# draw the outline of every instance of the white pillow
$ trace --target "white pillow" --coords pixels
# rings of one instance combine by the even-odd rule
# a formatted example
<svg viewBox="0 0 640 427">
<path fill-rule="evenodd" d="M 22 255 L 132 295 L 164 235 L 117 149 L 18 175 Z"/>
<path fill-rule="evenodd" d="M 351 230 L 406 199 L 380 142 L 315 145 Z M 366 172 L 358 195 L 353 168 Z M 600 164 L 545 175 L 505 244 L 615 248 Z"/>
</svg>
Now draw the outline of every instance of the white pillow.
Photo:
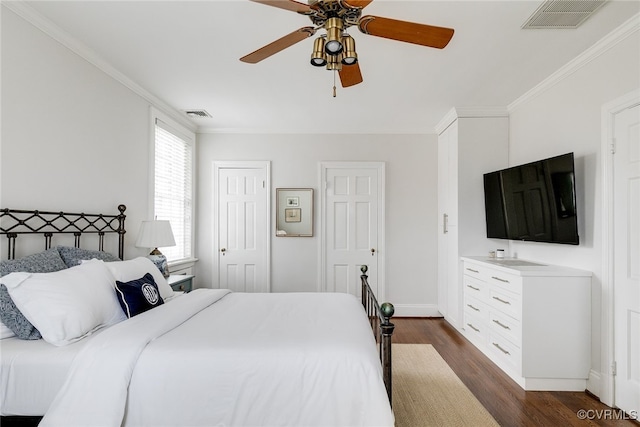
<svg viewBox="0 0 640 427">
<path fill-rule="evenodd" d="M 15 336 L 15 333 L 9 328 L 1 321 L 0 322 L 0 339 L 10 338 Z"/>
<path fill-rule="evenodd" d="M 12 273 L 1 278 L 0 282 L 6 286 L 13 301 L 26 318 L 39 330 L 44 340 L 56 346 L 63 346 L 79 340 L 102 327 L 112 325 L 127 318 L 118 302 L 114 288 L 114 279 L 102 261 L 90 261 L 74 267 L 51 273 Z"/>
<path fill-rule="evenodd" d="M 147 273 L 151 273 L 155 282 L 158 287 L 161 297 L 165 300 L 173 297 L 173 290 L 160 271 L 152 261 L 145 257 L 139 257 L 131 260 L 107 262 L 105 264 L 111 272 L 116 281 L 127 282 L 141 278 Z"/>
</svg>

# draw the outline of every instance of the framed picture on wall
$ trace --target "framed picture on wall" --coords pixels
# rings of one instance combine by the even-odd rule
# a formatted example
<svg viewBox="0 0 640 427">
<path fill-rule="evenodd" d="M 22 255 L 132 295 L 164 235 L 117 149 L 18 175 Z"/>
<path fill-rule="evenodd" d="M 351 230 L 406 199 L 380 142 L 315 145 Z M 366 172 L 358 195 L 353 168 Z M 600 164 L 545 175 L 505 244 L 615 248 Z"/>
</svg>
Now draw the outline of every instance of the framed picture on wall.
<svg viewBox="0 0 640 427">
<path fill-rule="evenodd" d="M 313 198 L 313 189 L 309 188 L 276 188 L 277 207 L 276 212 L 276 236 L 281 237 L 313 237 L 313 217 L 314 213 Z"/>
<path fill-rule="evenodd" d="M 286 208 L 285 211 L 285 222 L 301 222 L 301 209 L 299 208 Z"/>
</svg>

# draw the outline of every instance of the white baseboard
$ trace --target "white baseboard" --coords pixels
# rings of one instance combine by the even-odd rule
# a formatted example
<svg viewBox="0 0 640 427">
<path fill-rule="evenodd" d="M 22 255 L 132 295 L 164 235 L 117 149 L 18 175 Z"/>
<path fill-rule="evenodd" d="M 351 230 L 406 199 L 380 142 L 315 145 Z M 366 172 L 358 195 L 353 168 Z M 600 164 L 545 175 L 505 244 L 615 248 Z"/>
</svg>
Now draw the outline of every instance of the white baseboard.
<svg viewBox="0 0 640 427">
<path fill-rule="evenodd" d="M 611 374 L 604 371 L 598 372 L 591 369 L 587 383 L 587 390 L 591 393 L 598 397 L 601 402 L 606 405 L 612 407 L 614 406 L 613 384 L 614 380 Z"/>
<path fill-rule="evenodd" d="M 443 317 L 441 313 L 437 310 L 437 305 L 433 304 L 394 304 L 395 312 L 394 317 Z"/>
<path fill-rule="evenodd" d="M 600 372 L 595 371 L 592 369 L 589 374 L 589 379 L 588 377 L 586 388 L 589 392 L 598 397 L 602 396 L 601 395 L 601 390 L 602 378 Z"/>
</svg>

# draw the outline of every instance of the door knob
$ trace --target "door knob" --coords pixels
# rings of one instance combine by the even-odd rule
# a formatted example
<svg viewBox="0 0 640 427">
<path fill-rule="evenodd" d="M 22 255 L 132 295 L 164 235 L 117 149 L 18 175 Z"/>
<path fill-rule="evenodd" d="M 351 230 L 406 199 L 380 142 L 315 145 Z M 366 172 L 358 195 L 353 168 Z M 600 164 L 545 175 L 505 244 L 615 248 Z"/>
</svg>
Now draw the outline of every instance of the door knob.
<svg viewBox="0 0 640 427">
<path fill-rule="evenodd" d="M 371 248 L 371 254 L 373 257 L 375 253 L 375 249 L 373 248 Z"/>
<path fill-rule="evenodd" d="M 220 251 L 222 254 L 224 256 L 226 252 L 226 248 L 221 248 Z"/>
</svg>

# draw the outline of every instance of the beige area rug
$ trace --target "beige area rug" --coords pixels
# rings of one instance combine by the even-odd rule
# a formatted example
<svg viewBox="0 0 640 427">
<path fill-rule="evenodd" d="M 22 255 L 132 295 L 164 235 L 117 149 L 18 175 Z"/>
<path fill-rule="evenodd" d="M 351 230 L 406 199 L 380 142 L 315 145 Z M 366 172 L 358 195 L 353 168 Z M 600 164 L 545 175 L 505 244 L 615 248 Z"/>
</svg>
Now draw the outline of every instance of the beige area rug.
<svg viewBox="0 0 640 427">
<path fill-rule="evenodd" d="M 498 426 L 498 424 L 442 358 L 431 344 L 393 344 L 392 352 L 393 362 L 393 408 L 397 427 L 450 426 L 473 427 Z"/>
</svg>

